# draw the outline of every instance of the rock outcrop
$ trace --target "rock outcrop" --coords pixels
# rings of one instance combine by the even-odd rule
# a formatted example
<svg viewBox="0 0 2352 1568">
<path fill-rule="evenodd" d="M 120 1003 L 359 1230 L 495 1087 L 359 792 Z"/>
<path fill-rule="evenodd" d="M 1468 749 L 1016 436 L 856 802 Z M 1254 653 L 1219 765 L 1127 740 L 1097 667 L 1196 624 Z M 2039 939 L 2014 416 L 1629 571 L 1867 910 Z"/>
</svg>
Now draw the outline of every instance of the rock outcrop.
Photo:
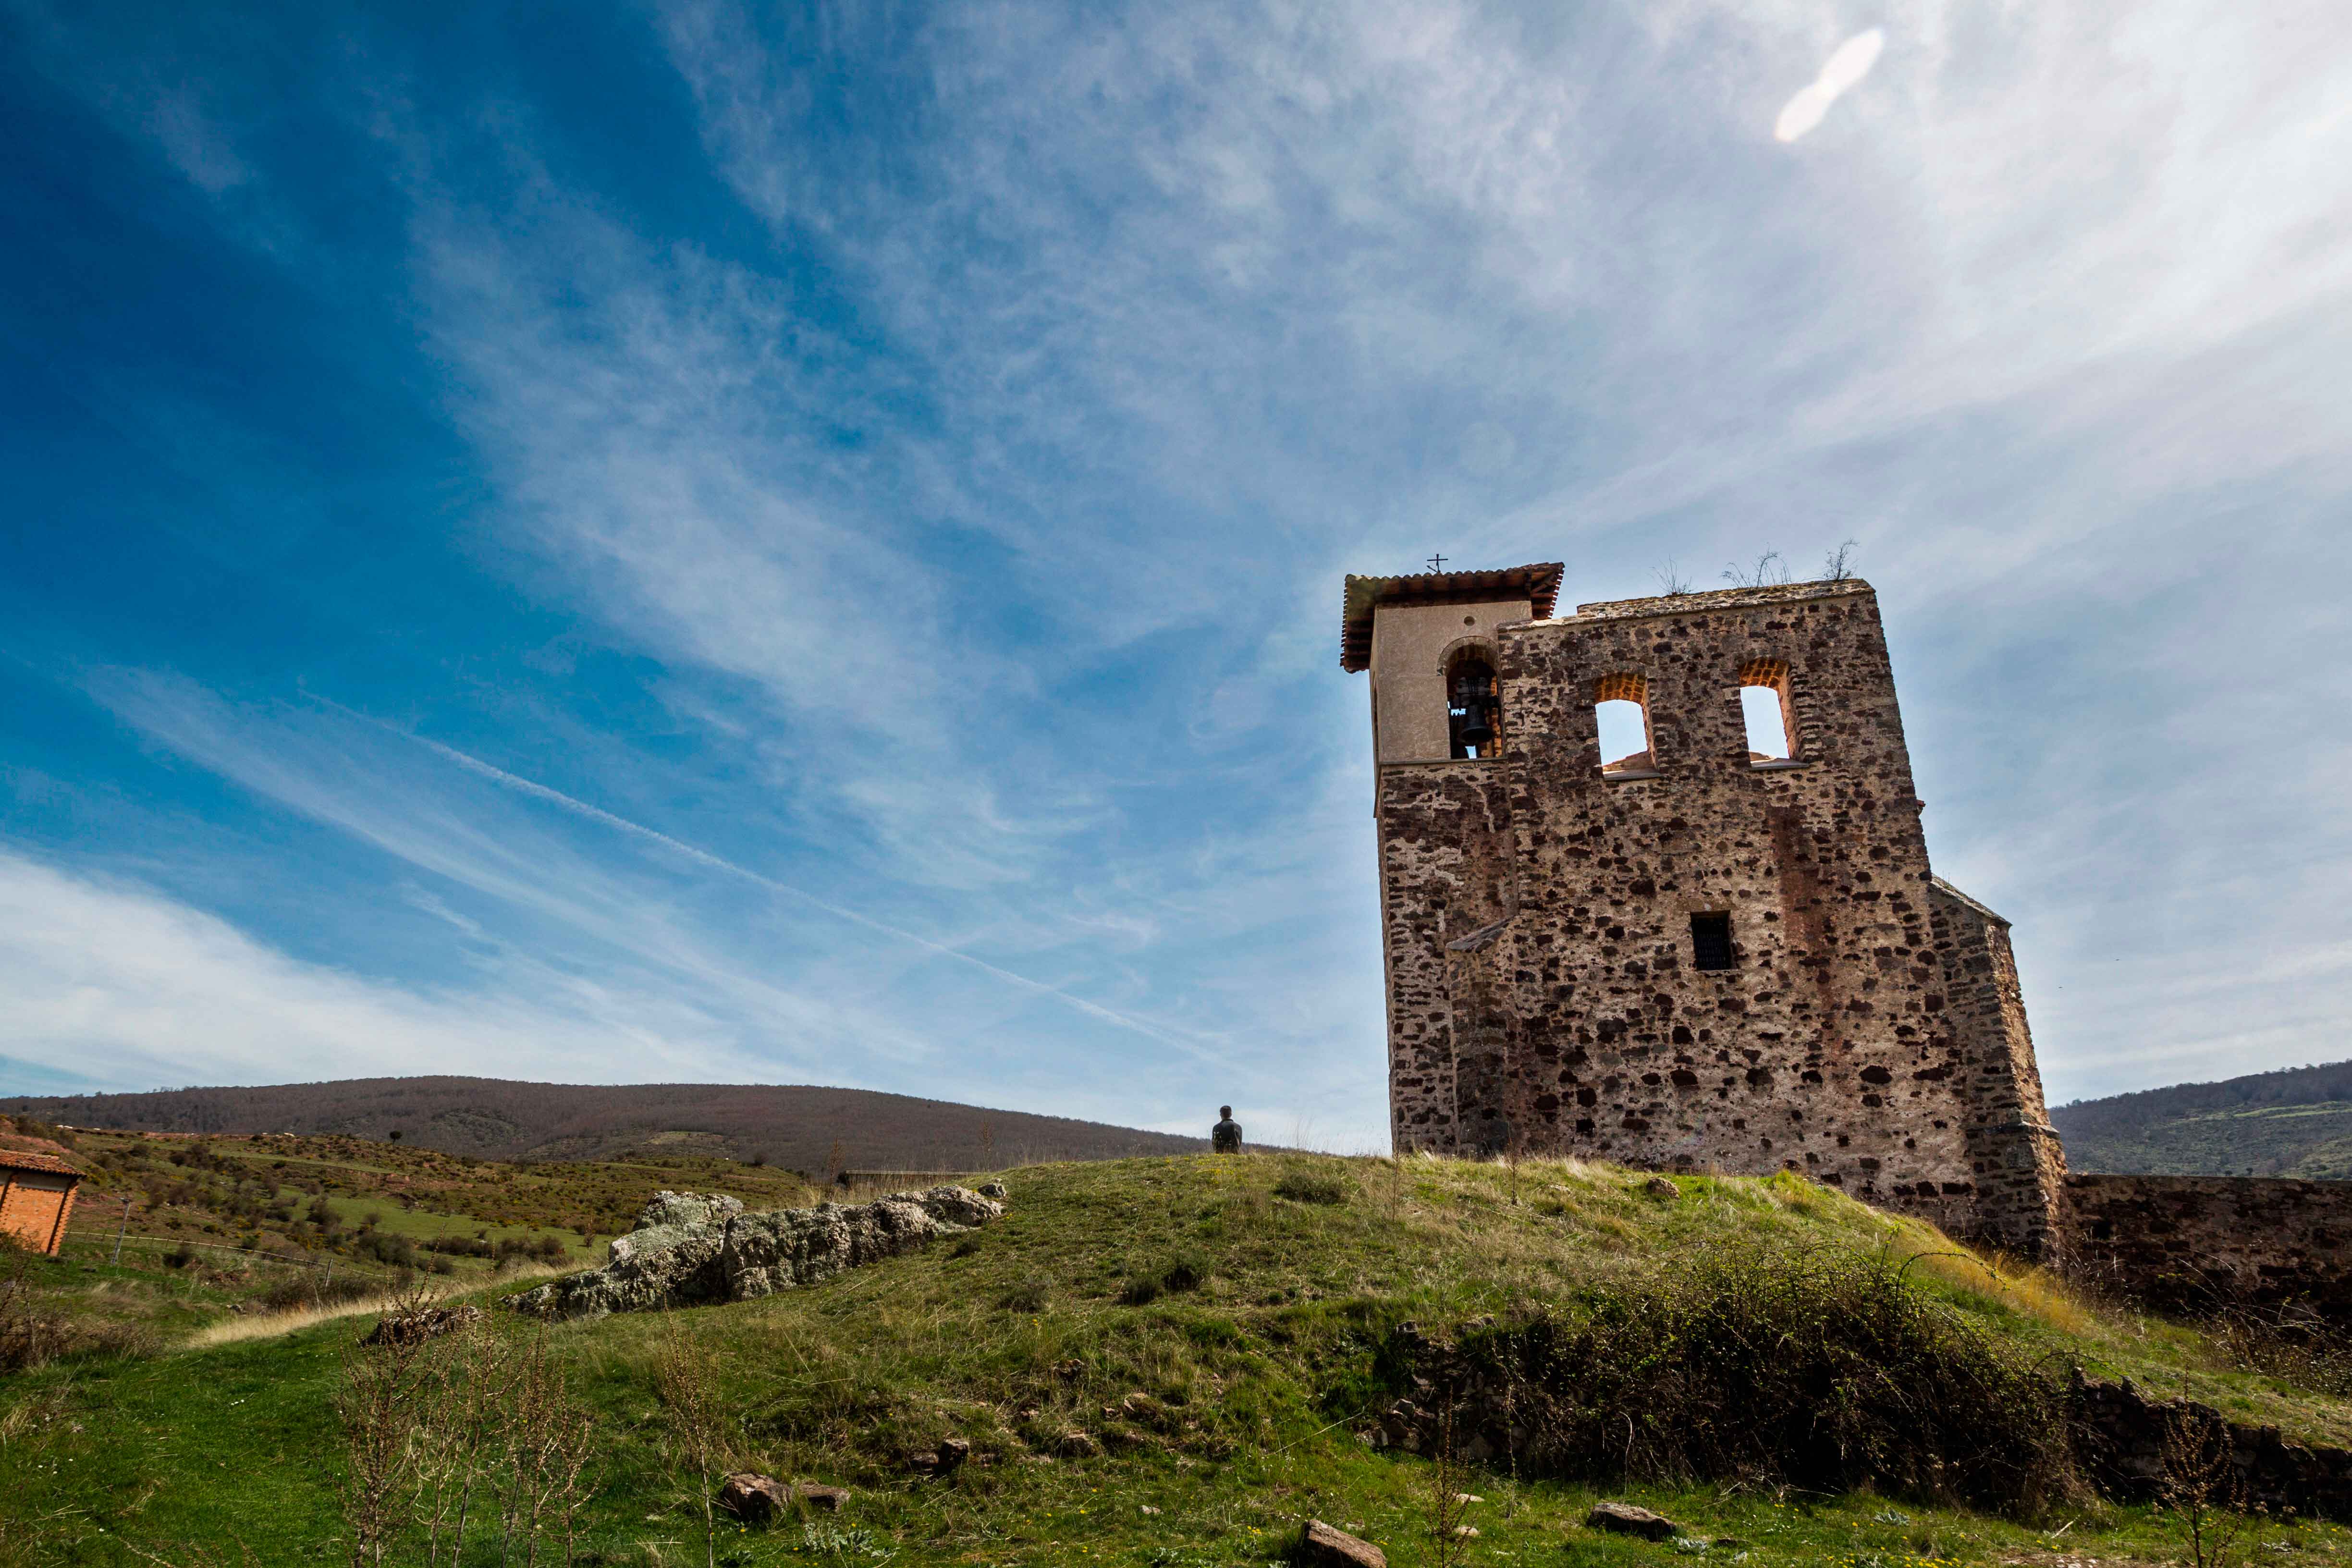
<svg viewBox="0 0 2352 1568">
<path fill-rule="evenodd" d="M 856 1206 L 825 1203 L 812 1208 L 748 1213 L 731 1197 L 663 1192 L 646 1205 L 632 1231 L 614 1240 L 604 1267 L 556 1279 L 509 1300 L 514 1310 L 547 1319 L 562 1320 L 746 1300 L 818 1282 L 849 1269 L 919 1248 L 932 1239 L 984 1225 L 1002 1215 L 1003 1204 L 960 1186 L 940 1185 L 918 1194 L 899 1194 Z"/>
</svg>

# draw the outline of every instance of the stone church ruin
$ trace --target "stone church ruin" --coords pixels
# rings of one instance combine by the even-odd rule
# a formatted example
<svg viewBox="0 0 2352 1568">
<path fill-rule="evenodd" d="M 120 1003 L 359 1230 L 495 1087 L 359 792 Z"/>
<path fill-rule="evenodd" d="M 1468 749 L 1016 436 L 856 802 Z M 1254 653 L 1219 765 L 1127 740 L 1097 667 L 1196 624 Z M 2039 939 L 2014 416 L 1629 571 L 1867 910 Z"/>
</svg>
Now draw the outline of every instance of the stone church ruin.
<svg viewBox="0 0 2352 1568">
<path fill-rule="evenodd" d="M 1643 1167 L 1764 1175 L 1785 1169 L 2021 1256 L 2097 1255 L 2127 1274 L 2200 1266 L 2217 1238 L 2182 1215 L 2246 1213 L 2245 1179 L 2069 1176 L 2048 1117 L 2005 920 L 1933 873 L 1874 590 L 1854 578 L 1587 604 L 1556 616 L 1561 563 L 1345 579 L 1340 663 L 1370 677 L 1393 1144 L 1400 1152 L 1590 1156 Z M 2246 1278 L 2322 1275 L 2339 1296 L 2352 1240 L 2352 1202 L 2303 1182 L 2299 1251 L 2290 1267 L 2231 1237 Z M 2154 1182 L 2196 1186 L 2198 1201 L 2145 1202 Z M 2159 1208 L 2171 1218 L 2156 1242 L 2127 1217 Z"/>
</svg>

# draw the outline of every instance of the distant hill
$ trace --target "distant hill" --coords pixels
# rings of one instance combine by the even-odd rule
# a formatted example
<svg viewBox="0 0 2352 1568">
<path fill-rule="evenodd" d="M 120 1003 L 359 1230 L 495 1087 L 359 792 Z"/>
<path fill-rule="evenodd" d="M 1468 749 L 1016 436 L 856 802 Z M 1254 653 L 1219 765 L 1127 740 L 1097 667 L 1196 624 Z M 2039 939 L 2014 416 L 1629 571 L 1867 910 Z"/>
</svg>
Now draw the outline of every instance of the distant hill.
<svg viewBox="0 0 2352 1568">
<path fill-rule="evenodd" d="M 851 1089 L 751 1085 L 566 1086 L 457 1077 L 415 1077 L 238 1088 L 195 1088 L 140 1093 L 0 1099 L 0 1111 L 77 1126 L 127 1131 L 221 1133 L 289 1132 L 392 1138 L 453 1153 L 503 1160 L 601 1159 L 661 1152 L 725 1156 L 814 1173 L 837 1166 L 856 1170 L 961 1171 L 1050 1160 L 1089 1160 L 1182 1152 L 1205 1148 L 1204 1139 Z"/>
<path fill-rule="evenodd" d="M 2065 1105 L 2051 1111 L 2073 1170 L 2117 1173 L 2281 1175 L 2335 1180 L 2352 1180 L 2352 1061 L 2249 1075 L 2218 1082 L 2188 1084 Z"/>
</svg>

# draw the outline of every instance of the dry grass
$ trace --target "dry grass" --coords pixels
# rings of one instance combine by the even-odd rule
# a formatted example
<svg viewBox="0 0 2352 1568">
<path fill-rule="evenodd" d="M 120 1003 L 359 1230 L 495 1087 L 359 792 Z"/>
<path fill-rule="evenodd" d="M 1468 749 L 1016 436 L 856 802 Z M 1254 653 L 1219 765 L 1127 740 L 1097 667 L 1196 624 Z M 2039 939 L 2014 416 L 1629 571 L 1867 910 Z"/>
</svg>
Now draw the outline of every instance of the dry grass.
<svg viewBox="0 0 2352 1568">
<path fill-rule="evenodd" d="M 392 1292 L 328 1303 L 231 1317 L 205 1326 L 192 1333 L 178 1348 L 192 1351 L 278 1337 L 336 1320 L 381 1314 L 395 1307 L 421 1300 L 426 1305 L 463 1292 L 467 1286 L 445 1283 L 418 1292 Z M 502 1283 L 550 1277 L 567 1270 L 551 1265 L 536 1264 L 509 1268 L 499 1277 Z"/>
</svg>

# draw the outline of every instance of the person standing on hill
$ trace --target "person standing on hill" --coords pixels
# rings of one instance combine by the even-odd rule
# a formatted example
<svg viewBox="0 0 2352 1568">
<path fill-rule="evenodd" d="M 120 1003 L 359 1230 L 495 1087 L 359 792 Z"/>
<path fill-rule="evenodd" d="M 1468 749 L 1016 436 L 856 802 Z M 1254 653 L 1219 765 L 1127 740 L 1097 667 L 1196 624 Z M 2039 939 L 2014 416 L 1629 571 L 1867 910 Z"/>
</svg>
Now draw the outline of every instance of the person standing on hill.
<svg viewBox="0 0 2352 1568">
<path fill-rule="evenodd" d="M 1243 1147 L 1243 1131 L 1234 1119 L 1231 1106 L 1222 1106 L 1220 1110 L 1220 1120 L 1212 1130 L 1213 1152 L 1219 1153 L 1239 1153 Z"/>
</svg>

